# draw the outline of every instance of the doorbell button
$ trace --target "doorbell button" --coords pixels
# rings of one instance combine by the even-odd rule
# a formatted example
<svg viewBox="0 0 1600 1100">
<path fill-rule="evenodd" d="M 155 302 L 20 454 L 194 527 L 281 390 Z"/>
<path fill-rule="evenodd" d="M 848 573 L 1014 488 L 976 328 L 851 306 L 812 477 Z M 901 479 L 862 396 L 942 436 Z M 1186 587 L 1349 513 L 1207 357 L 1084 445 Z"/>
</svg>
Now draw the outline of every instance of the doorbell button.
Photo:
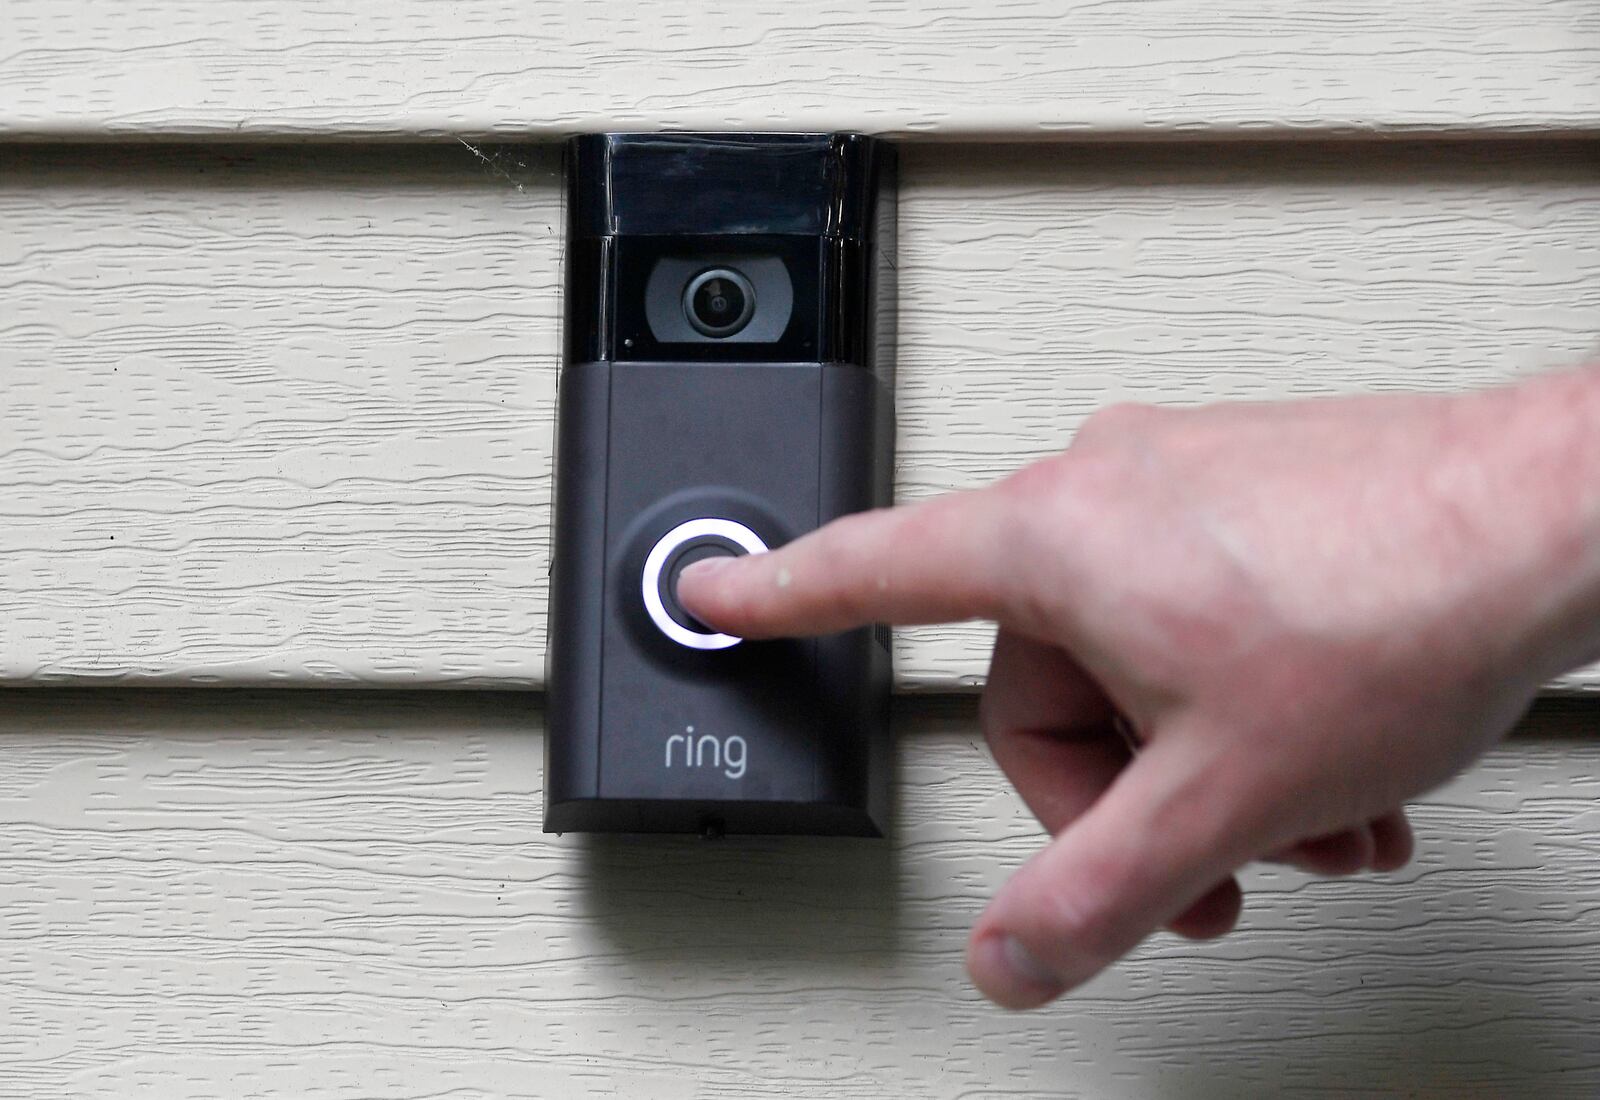
<svg viewBox="0 0 1600 1100">
<path fill-rule="evenodd" d="M 744 554 L 743 548 L 726 539 L 715 536 L 706 536 L 701 539 L 693 539 L 680 545 L 668 558 L 662 570 L 658 586 L 664 607 L 671 618 L 686 628 L 704 633 L 715 632 L 692 614 L 678 601 L 677 588 L 681 574 L 690 564 L 707 558 L 737 556 Z"/>
<path fill-rule="evenodd" d="M 641 578 L 641 593 L 646 611 L 654 625 L 670 639 L 686 647 L 703 650 L 725 649 L 738 644 L 741 638 L 711 630 L 688 613 L 677 600 L 676 590 L 678 577 L 690 562 L 717 555 L 734 556 L 764 552 L 769 548 L 755 532 L 743 524 L 723 518 L 706 517 L 681 523 L 660 538 L 647 555 Z"/>
</svg>

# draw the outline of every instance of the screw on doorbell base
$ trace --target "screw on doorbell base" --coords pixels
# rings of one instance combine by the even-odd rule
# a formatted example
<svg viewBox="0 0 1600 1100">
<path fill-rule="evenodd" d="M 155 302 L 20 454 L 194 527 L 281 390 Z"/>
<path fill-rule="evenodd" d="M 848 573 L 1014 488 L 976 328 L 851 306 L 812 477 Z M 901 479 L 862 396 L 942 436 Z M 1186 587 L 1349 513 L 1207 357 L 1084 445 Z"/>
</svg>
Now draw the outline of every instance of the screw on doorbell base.
<svg viewBox="0 0 1600 1100">
<path fill-rule="evenodd" d="M 766 552 L 768 546 L 753 530 L 741 523 L 723 518 L 705 517 L 680 523 L 658 539 L 647 555 L 641 577 L 641 594 L 646 611 L 654 625 L 671 640 L 689 648 L 704 650 L 730 649 L 742 640 L 738 637 L 713 631 L 687 612 L 678 601 L 676 590 L 679 575 L 691 562 L 718 555 L 734 556 Z"/>
</svg>

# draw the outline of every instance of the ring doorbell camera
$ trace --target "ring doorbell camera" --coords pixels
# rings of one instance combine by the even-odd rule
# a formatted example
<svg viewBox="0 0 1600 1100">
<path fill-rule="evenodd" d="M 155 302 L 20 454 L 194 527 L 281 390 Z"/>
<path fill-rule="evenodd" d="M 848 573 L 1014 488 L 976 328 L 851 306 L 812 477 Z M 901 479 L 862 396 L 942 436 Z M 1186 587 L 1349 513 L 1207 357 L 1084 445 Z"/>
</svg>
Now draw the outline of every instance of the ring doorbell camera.
<svg viewBox="0 0 1600 1100">
<path fill-rule="evenodd" d="M 890 503 L 893 451 L 892 357 L 895 164 L 892 147 L 857 134 L 607 134 L 576 137 L 567 146 L 564 348 L 559 387 L 548 671 L 545 831 L 884 834 L 890 769 L 888 632 L 880 626 L 820 637 L 751 641 L 720 632 L 692 616 L 677 599 L 677 578 L 694 560 L 767 552 L 838 516 Z"/>
<path fill-rule="evenodd" d="M 727 268 L 714 268 L 698 274 L 689 284 L 684 293 L 684 310 L 691 324 L 702 334 L 711 337 L 725 337 L 734 335 L 746 325 L 755 311 L 755 292 L 748 279 L 738 272 Z"/>
</svg>

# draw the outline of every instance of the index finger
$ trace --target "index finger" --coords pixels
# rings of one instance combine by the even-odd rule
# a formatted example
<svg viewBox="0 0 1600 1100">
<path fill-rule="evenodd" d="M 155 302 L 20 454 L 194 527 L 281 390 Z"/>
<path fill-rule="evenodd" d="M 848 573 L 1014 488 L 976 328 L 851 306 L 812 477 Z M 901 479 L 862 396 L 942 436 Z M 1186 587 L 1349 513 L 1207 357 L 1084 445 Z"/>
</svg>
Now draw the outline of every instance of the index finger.
<svg viewBox="0 0 1600 1100">
<path fill-rule="evenodd" d="M 844 516 L 772 552 L 736 558 L 713 558 L 686 567 L 677 590 L 685 609 L 716 629 L 740 637 L 759 638 L 831 633 L 875 622 L 913 624 L 1000 617 L 1013 522 L 1010 501 L 989 488 L 952 494 L 925 502 Z"/>
</svg>

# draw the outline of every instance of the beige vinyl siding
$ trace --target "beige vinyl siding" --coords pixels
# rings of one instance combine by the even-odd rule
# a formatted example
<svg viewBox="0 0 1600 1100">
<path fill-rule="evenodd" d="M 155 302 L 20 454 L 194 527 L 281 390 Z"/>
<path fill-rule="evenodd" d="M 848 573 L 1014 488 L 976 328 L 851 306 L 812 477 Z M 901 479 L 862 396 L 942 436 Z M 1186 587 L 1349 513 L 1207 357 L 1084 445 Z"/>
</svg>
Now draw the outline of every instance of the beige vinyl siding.
<svg viewBox="0 0 1600 1100">
<path fill-rule="evenodd" d="M 560 264 L 558 156 L 549 146 L 456 147 L 0 147 L 0 360 L 6 400 L 0 443 L 0 680 L 25 683 L 339 684 L 535 686 L 541 683 Z M 906 150 L 902 196 L 898 494 L 905 501 L 989 482 L 1068 443 L 1077 423 L 1100 404 L 1129 399 L 1183 403 L 1385 389 L 1469 387 L 1574 362 L 1600 347 L 1600 142 L 1338 145 L 926 146 Z M 972 689 L 984 673 L 989 629 L 967 625 L 901 631 L 895 659 L 904 689 Z"/>
<path fill-rule="evenodd" d="M 206 0 L 86 4 L 76 0 L 13 0 L 0 6 L 0 134 L 24 139 L 341 138 L 547 137 L 581 129 L 859 129 L 910 136 L 1032 140 L 1262 135 L 1595 133 L 1600 124 L 1600 12 L 1591 0 L 1016 0 L 980 5 L 902 0 L 835 0 L 823 6 L 778 0 L 714 0 L 708 3 L 566 3 L 555 0 L 387 1 Z"/>
<path fill-rule="evenodd" d="M 177 685 L 517 689 L 541 686 L 561 254 L 556 138 L 580 129 L 859 129 L 903 137 L 898 494 L 906 501 L 989 482 L 1064 445 L 1091 410 L 1114 400 L 1184 402 L 1488 384 L 1600 354 L 1600 23 L 1596 0 L 1077 0 L 632 3 L 232 0 L 0 0 L 0 685 L 0 741 L 0 1097 L 574 1098 L 800 1100 L 1417 1096 L 1590 1098 L 1600 1093 L 1600 749 L 1592 703 L 1546 700 L 1518 737 L 1416 807 L 1419 858 L 1404 872 L 1334 883 L 1254 868 L 1240 933 L 1205 946 L 1161 936 L 1069 1000 L 1025 1018 L 984 1005 L 961 974 L 965 933 L 992 890 L 1045 839 L 987 758 L 970 698 L 897 700 L 897 819 L 889 842 L 579 838 L 541 834 L 542 706 L 537 691 L 190 691 Z M 902 691 L 972 692 L 985 674 L 987 628 L 968 625 L 899 631 L 895 659 Z M 1600 690 L 1595 669 L 1557 686 Z"/>
<path fill-rule="evenodd" d="M 894 841 L 562 838 L 538 833 L 542 747 L 536 698 L 502 694 L 45 691 L 0 694 L 0 908 L 7 932 L 0 940 L 0 1097 L 358 1097 L 916 1099 L 984 1096 L 1105 1098 L 1388 1096 L 1589 1098 L 1599 1093 L 1600 978 L 1600 747 L 1583 718 L 1546 710 L 1523 736 L 1417 807 L 1419 859 L 1400 873 L 1323 883 L 1283 869 L 1252 871 L 1242 930 L 1227 941 L 1198 945 L 1162 935 L 1080 993 L 1037 1015 L 1011 1016 L 979 1001 L 961 971 L 966 931 L 990 893 L 1043 839 L 985 757 L 970 704 L 903 703 L 899 711 L 898 817 Z"/>
</svg>

